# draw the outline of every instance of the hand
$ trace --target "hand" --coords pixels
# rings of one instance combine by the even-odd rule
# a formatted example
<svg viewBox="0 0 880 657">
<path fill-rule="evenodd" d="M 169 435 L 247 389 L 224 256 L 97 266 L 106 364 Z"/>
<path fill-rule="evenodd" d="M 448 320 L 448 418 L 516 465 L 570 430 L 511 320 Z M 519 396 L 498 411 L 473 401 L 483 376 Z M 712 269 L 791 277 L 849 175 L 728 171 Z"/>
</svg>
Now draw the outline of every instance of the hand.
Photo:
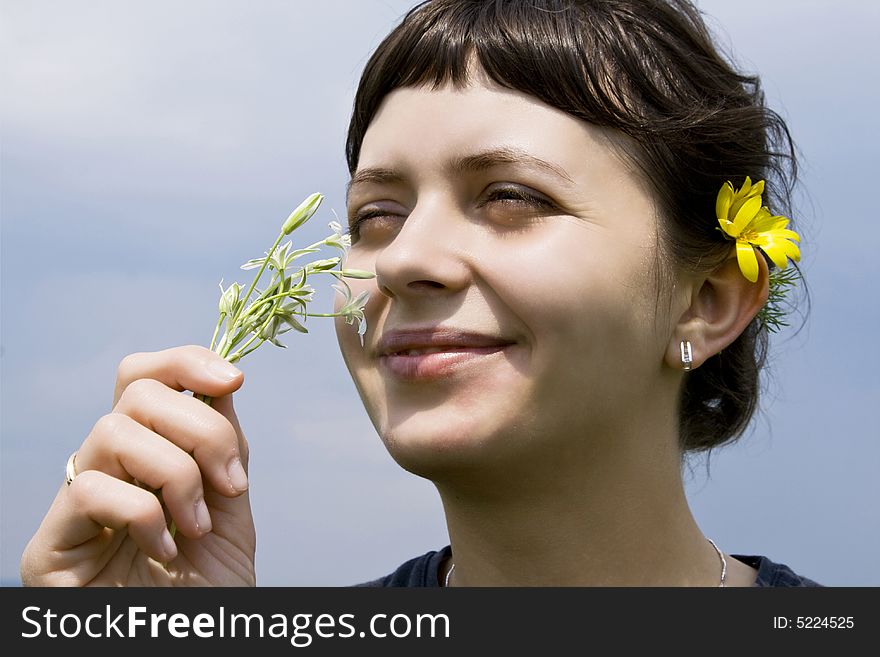
<svg viewBox="0 0 880 657">
<path fill-rule="evenodd" d="M 247 491 L 248 448 L 232 406 L 232 393 L 243 384 L 243 374 L 218 355 L 201 347 L 192 346 L 127 356 L 119 365 L 112 412 L 99 419 L 77 452 L 75 463 L 77 475 L 69 486 L 63 484 L 42 523 L 23 553 L 21 564 L 22 583 L 27 586 L 229 586 L 254 585 L 255 532 Z M 184 389 L 213 398 L 210 405 L 183 393 Z M 171 520 L 177 528 L 173 539 L 168 530 Z"/>
</svg>

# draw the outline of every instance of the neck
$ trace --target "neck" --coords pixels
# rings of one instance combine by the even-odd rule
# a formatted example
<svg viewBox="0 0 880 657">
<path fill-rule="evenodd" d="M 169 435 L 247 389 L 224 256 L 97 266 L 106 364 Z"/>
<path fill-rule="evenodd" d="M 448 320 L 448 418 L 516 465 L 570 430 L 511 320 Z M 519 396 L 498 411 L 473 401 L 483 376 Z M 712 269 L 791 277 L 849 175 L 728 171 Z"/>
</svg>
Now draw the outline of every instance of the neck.
<svg viewBox="0 0 880 657">
<path fill-rule="evenodd" d="M 462 586 L 718 586 L 721 572 L 718 554 L 701 533 L 688 507 L 681 476 L 680 461 L 674 430 L 668 436 L 620 435 L 563 441 L 567 444 L 590 445 L 590 449 L 556 451 L 554 458 L 531 459 L 520 469 L 507 463 L 496 473 L 463 474 L 436 482 L 445 510 L 455 565 L 454 584 Z"/>
</svg>

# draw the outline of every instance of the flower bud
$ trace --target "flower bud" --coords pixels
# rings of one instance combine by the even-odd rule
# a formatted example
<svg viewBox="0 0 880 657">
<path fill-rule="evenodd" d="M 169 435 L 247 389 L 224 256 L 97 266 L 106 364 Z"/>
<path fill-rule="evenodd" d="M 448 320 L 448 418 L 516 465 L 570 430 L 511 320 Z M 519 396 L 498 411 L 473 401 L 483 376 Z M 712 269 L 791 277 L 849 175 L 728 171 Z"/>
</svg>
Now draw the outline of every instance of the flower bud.
<svg viewBox="0 0 880 657">
<path fill-rule="evenodd" d="M 324 259 L 315 261 L 309 264 L 308 266 L 311 271 L 324 271 L 332 269 L 338 265 L 340 260 L 337 256 L 336 258 Z"/>
<path fill-rule="evenodd" d="M 342 276 L 346 278 L 359 279 L 373 279 L 376 275 L 375 273 L 363 270 L 355 269 L 342 269 Z"/>
<path fill-rule="evenodd" d="M 221 283 L 221 297 L 219 303 L 219 312 L 227 316 L 231 316 L 235 314 L 239 300 L 239 296 L 241 291 L 241 286 L 237 283 L 233 283 L 224 291 Z"/>
<path fill-rule="evenodd" d="M 324 196 L 319 193 L 314 193 L 305 199 L 289 216 L 283 225 L 282 230 L 285 235 L 289 234 L 294 230 L 303 224 L 314 215 L 323 200 Z"/>
</svg>

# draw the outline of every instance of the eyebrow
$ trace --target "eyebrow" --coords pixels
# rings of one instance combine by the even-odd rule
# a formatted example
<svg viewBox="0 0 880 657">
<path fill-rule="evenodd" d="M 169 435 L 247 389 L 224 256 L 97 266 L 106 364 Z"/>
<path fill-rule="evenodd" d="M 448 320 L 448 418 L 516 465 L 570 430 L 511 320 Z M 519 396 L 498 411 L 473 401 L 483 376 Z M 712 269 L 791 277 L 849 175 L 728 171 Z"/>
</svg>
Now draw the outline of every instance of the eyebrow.
<svg viewBox="0 0 880 657">
<path fill-rule="evenodd" d="M 512 147 L 500 147 L 456 158 L 448 165 L 448 170 L 454 173 L 475 173 L 499 166 L 508 165 L 525 165 L 545 171 L 573 185 L 574 181 L 562 167 L 537 157 L 524 150 Z M 384 167 L 370 167 L 355 172 L 348 184 L 346 190 L 346 198 L 350 197 L 351 191 L 355 186 L 366 184 L 401 184 L 405 179 L 403 173 L 396 169 Z"/>
</svg>

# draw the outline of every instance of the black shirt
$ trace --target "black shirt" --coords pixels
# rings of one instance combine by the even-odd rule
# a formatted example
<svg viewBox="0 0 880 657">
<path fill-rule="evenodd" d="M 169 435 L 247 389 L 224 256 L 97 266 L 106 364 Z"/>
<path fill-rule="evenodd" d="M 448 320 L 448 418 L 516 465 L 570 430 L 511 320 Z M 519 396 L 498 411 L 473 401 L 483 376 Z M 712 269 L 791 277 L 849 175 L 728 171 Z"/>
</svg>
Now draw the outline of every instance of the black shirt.
<svg viewBox="0 0 880 657">
<path fill-rule="evenodd" d="M 383 577 L 356 585 L 360 587 L 439 587 L 439 570 L 441 565 L 451 554 L 451 547 L 447 546 L 438 551 L 430 551 L 423 555 L 409 560 L 400 566 L 393 572 Z M 754 587 L 814 587 L 823 586 L 816 582 L 793 572 L 787 565 L 773 562 L 765 556 L 747 555 L 730 555 L 734 558 L 758 570 Z"/>
</svg>

